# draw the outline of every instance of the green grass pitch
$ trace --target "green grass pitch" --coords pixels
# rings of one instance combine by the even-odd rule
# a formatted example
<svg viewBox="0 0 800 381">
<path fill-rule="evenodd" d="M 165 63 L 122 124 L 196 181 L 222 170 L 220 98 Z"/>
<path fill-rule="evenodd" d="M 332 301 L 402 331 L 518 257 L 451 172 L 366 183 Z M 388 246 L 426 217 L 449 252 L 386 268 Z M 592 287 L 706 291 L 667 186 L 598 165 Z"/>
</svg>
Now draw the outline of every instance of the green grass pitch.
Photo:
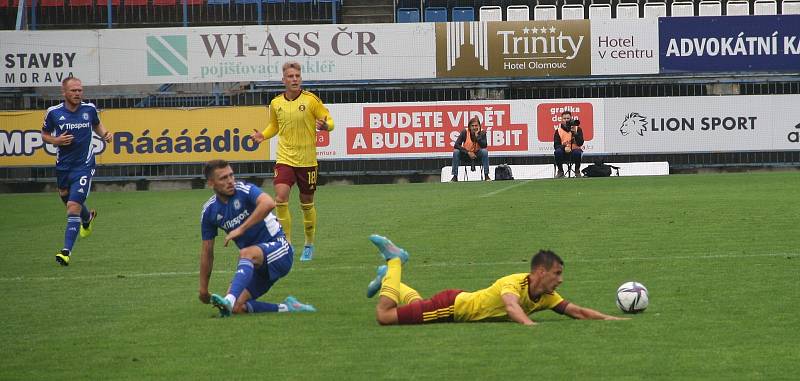
<svg viewBox="0 0 800 381">
<path fill-rule="evenodd" d="M 800 172 L 753 173 L 478 183 L 322 186 L 316 195 L 319 217 L 317 253 L 312 263 L 295 262 L 294 269 L 261 300 L 280 301 L 289 293 L 319 308 L 316 314 L 265 314 L 219 319 L 215 310 L 197 300 L 200 209 L 211 190 L 146 192 L 93 192 L 88 204 L 100 212 L 93 237 L 77 242 L 70 268 L 60 268 L 53 258 L 63 239 L 64 209 L 56 194 L 0 194 L 0 287 L 3 303 L 0 336 L 0 379 L 41 380 L 75 379 L 266 380 L 289 379 L 316 380 L 435 379 L 471 380 L 542 379 L 659 379 L 666 380 L 795 379 L 800 371 L 800 233 Z M 370 233 L 383 233 L 412 253 L 402 279 L 426 296 L 445 288 L 480 289 L 506 274 L 527 271 L 530 257 L 539 248 L 553 248 L 566 262 L 561 294 L 573 302 L 619 316 L 614 300 L 616 287 L 628 280 L 642 281 L 650 290 L 650 308 L 630 321 L 574 321 L 551 312 L 534 313 L 535 328 L 510 323 L 436 324 L 424 326 L 379 327 L 374 320 L 374 299 L 365 299 L 365 288 L 381 259 L 367 238 Z M 211 291 L 223 292 L 229 283 L 238 252 L 218 239 Z M 292 199 L 295 243 L 302 242 L 302 219 L 294 189 Z"/>
</svg>

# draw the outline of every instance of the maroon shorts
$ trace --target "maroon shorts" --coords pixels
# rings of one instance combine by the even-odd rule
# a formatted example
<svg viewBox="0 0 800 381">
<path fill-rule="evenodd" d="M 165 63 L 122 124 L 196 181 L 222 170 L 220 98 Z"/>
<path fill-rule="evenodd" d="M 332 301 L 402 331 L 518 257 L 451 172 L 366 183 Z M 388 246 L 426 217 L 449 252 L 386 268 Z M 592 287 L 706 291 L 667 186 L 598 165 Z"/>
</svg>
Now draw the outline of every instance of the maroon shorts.
<svg viewBox="0 0 800 381">
<path fill-rule="evenodd" d="M 280 184 L 285 184 L 291 187 L 296 182 L 301 194 L 314 194 L 317 186 L 318 168 L 317 166 L 309 167 L 294 167 L 283 164 L 275 164 L 274 173 L 273 185 Z"/>
<path fill-rule="evenodd" d="M 441 322 L 452 322 L 454 319 L 454 305 L 456 297 L 463 290 L 449 289 L 440 292 L 425 300 L 419 300 L 397 308 L 398 324 L 417 324 Z"/>
</svg>

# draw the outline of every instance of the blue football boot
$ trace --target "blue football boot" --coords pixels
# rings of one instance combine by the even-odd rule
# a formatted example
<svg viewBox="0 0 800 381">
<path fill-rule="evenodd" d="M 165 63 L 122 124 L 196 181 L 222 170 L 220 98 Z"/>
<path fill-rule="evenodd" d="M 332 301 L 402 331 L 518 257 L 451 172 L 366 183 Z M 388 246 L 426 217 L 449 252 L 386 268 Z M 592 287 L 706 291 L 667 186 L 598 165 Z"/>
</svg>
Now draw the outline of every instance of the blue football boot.
<svg viewBox="0 0 800 381">
<path fill-rule="evenodd" d="M 386 274 L 388 269 L 388 265 L 382 265 L 377 267 L 377 274 L 375 278 L 369 283 L 367 290 L 367 297 L 372 298 L 381 289 L 382 285 L 382 281 Z"/>
<path fill-rule="evenodd" d="M 404 265 L 408 261 L 409 255 L 407 251 L 397 246 L 393 243 L 387 238 L 376 234 L 372 234 L 369 238 L 372 243 L 379 248 L 382 255 L 386 261 L 396 258 L 399 258 Z"/>
</svg>

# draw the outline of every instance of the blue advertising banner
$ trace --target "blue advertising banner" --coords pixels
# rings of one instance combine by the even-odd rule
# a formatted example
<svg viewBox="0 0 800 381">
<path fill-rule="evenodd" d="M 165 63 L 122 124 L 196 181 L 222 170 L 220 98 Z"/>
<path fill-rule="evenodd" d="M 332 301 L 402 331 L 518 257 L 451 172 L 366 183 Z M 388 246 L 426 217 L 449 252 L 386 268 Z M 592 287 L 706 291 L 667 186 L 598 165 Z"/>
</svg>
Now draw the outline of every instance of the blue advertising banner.
<svg viewBox="0 0 800 381">
<path fill-rule="evenodd" d="M 733 16 L 711 17 L 679 17 L 659 18 L 660 73 L 681 72 L 753 72 L 776 71 L 800 71 L 800 15 L 781 15 L 777 16 Z"/>
</svg>

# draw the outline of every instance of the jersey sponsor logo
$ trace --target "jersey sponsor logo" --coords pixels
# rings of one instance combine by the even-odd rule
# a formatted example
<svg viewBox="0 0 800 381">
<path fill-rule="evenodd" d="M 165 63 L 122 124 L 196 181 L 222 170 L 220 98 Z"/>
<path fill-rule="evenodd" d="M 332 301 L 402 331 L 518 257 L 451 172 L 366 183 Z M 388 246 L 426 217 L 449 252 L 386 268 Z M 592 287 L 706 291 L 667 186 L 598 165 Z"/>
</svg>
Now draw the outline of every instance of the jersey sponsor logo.
<svg viewBox="0 0 800 381">
<path fill-rule="evenodd" d="M 90 128 L 91 126 L 89 122 L 85 122 L 87 123 L 66 123 L 60 124 L 58 125 L 59 129 L 65 130 L 69 130 L 85 128 Z M 88 120 L 88 114 L 84 113 L 85 119 Z"/>
<path fill-rule="evenodd" d="M 236 217 L 232 219 L 225 222 L 222 226 L 222 228 L 226 231 L 232 230 L 234 228 L 239 225 L 250 215 L 249 211 L 245 210 L 243 212 Z"/>
</svg>

